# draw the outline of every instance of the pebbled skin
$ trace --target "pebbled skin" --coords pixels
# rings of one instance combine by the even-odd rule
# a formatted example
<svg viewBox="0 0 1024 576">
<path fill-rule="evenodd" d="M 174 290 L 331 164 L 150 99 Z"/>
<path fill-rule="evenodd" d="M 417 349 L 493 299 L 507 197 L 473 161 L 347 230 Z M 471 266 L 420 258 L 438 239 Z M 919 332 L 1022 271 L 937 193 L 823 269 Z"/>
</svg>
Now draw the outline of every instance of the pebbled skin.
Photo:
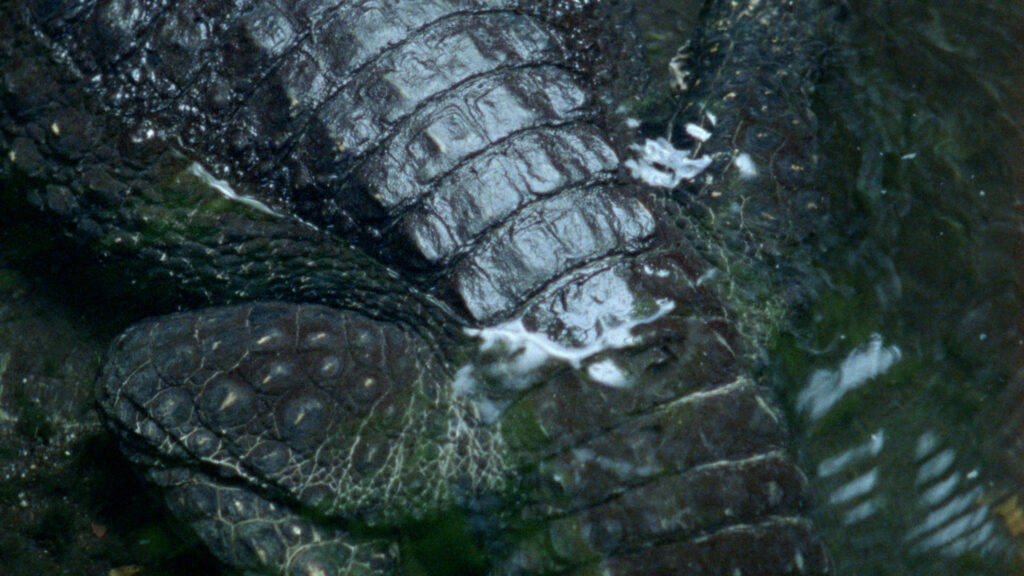
<svg viewBox="0 0 1024 576">
<path fill-rule="evenodd" d="M 320 526 L 294 513 L 303 506 L 350 523 L 374 526 L 416 521 L 451 502 L 450 487 L 464 482 L 468 490 L 502 481 L 490 477 L 497 438 L 467 420 L 465 403 L 454 399 L 435 349 L 393 324 L 373 322 L 361 314 L 318 306 L 262 303 L 176 315 L 136 325 L 117 340 L 103 378 L 100 400 L 127 433 L 127 442 L 141 442 L 138 454 L 144 462 L 153 445 L 161 454 L 149 477 L 167 488 L 170 508 L 189 520 L 217 554 L 229 563 L 250 568 L 263 565 L 309 573 L 318 565 L 326 574 L 384 572 L 394 562 L 379 536 L 356 543 L 334 525 Z"/>
<path fill-rule="evenodd" d="M 724 273 L 710 280 L 727 296 L 740 332 L 757 342 L 767 339 L 792 309 L 804 306 L 830 282 L 808 264 L 824 256 L 828 234 L 818 233 L 843 227 L 844 199 L 829 197 L 820 186 L 821 151 L 819 147 L 814 89 L 829 57 L 828 39 L 834 37 L 842 14 L 842 2 L 823 0 L 767 2 L 705 2 L 701 15 L 701 25 L 674 61 L 677 85 L 685 87 L 672 132 L 673 140 L 694 147 L 694 154 L 707 155 L 712 163 L 702 175 L 673 189 L 672 197 L 684 207 L 686 232 L 707 260 Z M 709 132 L 706 140 L 698 141 L 685 133 L 692 125 Z"/>
<path fill-rule="evenodd" d="M 156 318 L 131 328 L 115 342 L 97 388 L 97 399 L 130 458 L 147 466 L 147 476 L 167 488 L 168 501 L 226 563 L 245 569 L 292 574 L 385 574 L 409 566 L 408 528 L 457 516 L 483 560 L 476 570 L 499 574 L 578 573 L 635 574 L 828 574 L 829 558 L 803 515 L 807 482 L 785 450 L 785 428 L 768 392 L 751 380 L 739 339 L 717 294 L 700 282 L 708 269 L 673 222 L 677 204 L 618 175 L 619 157 L 586 82 L 573 69 L 557 27 L 506 2 L 208 3 L 30 2 L 30 17 L 80 78 L 80 90 L 98 104 L 89 114 L 113 116 L 137 141 L 196 159 L 280 216 L 235 215 L 240 235 L 215 241 L 238 259 L 212 273 L 183 264 L 180 273 L 198 283 L 224 273 L 226 291 L 203 293 L 212 305 L 269 297 L 321 304 L 245 303 Z M 563 348 L 596 352 L 534 363 L 513 341 L 489 347 L 453 327 L 499 328 L 520 319 L 527 330 Z M 269 280 L 239 273 L 265 253 L 237 249 L 266 238 L 268 231 L 281 230 L 279 252 L 316 255 Z M 332 252 L 355 264 L 333 277 Z M 160 239 L 175 258 L 180 244 Z M 123 221 L 98 212 L 115 230 Z M 382 296 L 347 293 L 351 285 Z"/>
<path fill-rule="evenodd" d="M 722 177 L 711 181 L 700 179 L 677 190 L 676 199 L 693 204 L 725 221 L 738 238 L 724 240 L 741 245 L 762 242 L 756 249 L 782 259 L 784 253 L 828 223 L 830 198 L 817 187 L 816 177 L 820 151 L 816 147 L 817 120 L 813 110 L 814 77 L 819 73 L 827 28 L 834 25 L 832 18 L 822 17 L 838 10 L 831 1 L 815 2 L 770 2 L 763 7 L 753 2 L 707 3 L 703 14 L 704 22 L 692 42 L 693 46 L 686 59 L 688 83 L 687 98 L 679 115 L 709 130 L 711 135 L 698 149 L 714 160 L 710 172 Z M 738 156 L 745 153 L 756 176 L 745 178 L 738 166 Z M 764 34 L 764 27 L 770 25 L 772 34 Z M 712 125 L 708 113 L 717 119 Z"/>
</svg>

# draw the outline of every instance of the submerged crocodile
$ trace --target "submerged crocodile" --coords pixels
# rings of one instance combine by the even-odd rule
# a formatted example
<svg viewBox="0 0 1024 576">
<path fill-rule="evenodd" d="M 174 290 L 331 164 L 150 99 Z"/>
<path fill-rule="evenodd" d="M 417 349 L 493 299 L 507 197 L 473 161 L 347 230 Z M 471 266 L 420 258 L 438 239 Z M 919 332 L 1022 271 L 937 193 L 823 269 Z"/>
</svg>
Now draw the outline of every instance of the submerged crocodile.
<svg viewBox="0 0 1024 576">
<path fill-rule="evenodd" d="M 563 26 L 530 6 L 509 0 L 307 1 L 292 2 L 31 2 L 6 6 L 10 36 L 39 42 L 4 70 L 4 181 L 16 183 L 105 259 L 128 263 L 128 275 L 150 290 L 170 280 L 202 309 L 144 320 L 116 339 L 96 388 L 99 404 L 129 458 L 145 466 L 147 477 L 166 489 L 168 503 L 226 563 L 247 570 L 294 574 L 379 574 L 416 570 L 510 574 L 826 574 L 828 555 L 805 516 L 808 483 L 786 449 L 785 425 L 769 391 L 753 380 L 747 339 L 738 334 L 685 212 L 697 205 L 724 219 L 739 218 L 741 241 L 792 237 L 792 221 L 821 208 L 805 178 L 813 163 L 813 125 L 805 94 L 818 2 L 708 1 L 692 74 L 693 129 L 713 167 L 685 199 L 639 183 L 626 176 L 613 122 Z M 452 549 L 462 557 L 444 568 Z"/>
</svg>

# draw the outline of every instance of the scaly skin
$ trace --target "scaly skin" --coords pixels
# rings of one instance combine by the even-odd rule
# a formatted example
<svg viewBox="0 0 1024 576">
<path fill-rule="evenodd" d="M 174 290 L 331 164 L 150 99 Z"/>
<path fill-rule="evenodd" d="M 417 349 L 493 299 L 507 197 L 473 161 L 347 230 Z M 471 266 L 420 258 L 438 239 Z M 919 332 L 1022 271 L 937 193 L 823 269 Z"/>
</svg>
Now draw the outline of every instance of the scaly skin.
<svg viewBox="0 0 1024 576">
<path fill-rule="evenodd" d="M 834 21 L 835 3 L 825 0 L 813 2 L 706 2 L 702 15 L 702 25 L 675 62 L 685 97 L 674 126 L 674 140 L 693 141 L 683 130 L 688 123 L 708 130 L 708 140 L 696 144 L 695 153 L 708 155 L 713 162 L 703 175 L 676 188 L 672 193 L 689 218 L 687 231 L 701 251 L 722 273 L 709 280 L 724 293 L 741 332 L 758 342 L 769 338 L 791 308 L 806 303 L 819 288 L 817 273 L 809 266 L 822 243 L 808 240 L 821 231 L 842 225 L 834 221 L 833 200 L 823 193 L 818 181 L 819 155 L 816 118 L 813 109 L 813 90 Z"/>
<path fill-rule="evenodd" d="M 558 29 L 508 2 L 403 2 L 273 3 L 31 4 L 27 16 L 68 58 L 45 69 L 70 77 L 55 90 L 75 114 L 41 135 L 30 128 L 46 114 L 16 102 L 5 115 L 15 177 L 46 181 L 31 169 L 53 161 L 69 134 L 87 139 L 122 128 L 163 171 L 122 161 L 125 148 L 113 154 L 117 164 L 143 173 L 142 200 L 122 186 L 131 176 L 83 179 L 106 162 L 71 147 L 76 174 L 57 175 L 57 189 L 40 201 L 100 239 L 100 251 L 120 250 L 159 267 L 162 261 L 210 304 L 272 298 L 329 304 L 252 303 L 158 318 L 132 328 L 116 341 L 98 385 L 97 398 L 131 459 L 146 465 L 149 478 L 166 487 L 171 508 L 190 521 L 219 557 L 238 568 L 284 573 L 380 574 L 396 571 L 418 549 L 407 535 L 413 527 L 454 519 L 483 560 L 475 568 L 499 574 L 560 573 L 645 574 L 828 573 L 828 556 L 802 514 L 807 482 L 785 451 L 785 428 L 766 391 L 752 381 L 727 311 L 703 282 L 708 269 L 676 226 L 678 206 L 654 190 L 621 180 L 619 158 L 586 82 L 574 72 Z M 266 208 L 230 203 L 214 215 L 209 179 L 172 195 L 196 160 Z M 460 326 L 484 327 L 476 336 L 498 340 L 518 321 L 556 353 L 538 363 L 512 339 L 484 349 Z M 8 99 L 30 98 L 16 81 Z M 28 122 L 9 121 L 27 109 Z"/>
</svg>

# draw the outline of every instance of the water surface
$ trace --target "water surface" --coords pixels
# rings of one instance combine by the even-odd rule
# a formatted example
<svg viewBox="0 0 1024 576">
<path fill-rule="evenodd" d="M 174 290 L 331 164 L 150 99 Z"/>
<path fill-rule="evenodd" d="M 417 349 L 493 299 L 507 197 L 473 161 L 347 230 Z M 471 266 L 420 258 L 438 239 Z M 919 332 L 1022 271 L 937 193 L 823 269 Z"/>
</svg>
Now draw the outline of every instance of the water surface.
<svg viewBox="0 0 1024 576">
<path fill-rule="evenodd" d="M 851 3 L 834 60 L 816 94 L 823 133 L 824 179 L 832 195 L 848 203 L 830 250 L 816 263 L 827 283 L 808 310 L 794 311 L 793 326 L 774 341 L 769 372 L 790 412 L 803 464 L 817 491 L 816 520 L 830 544 L 840 574 L 1022 574 L 1020 485 L 1021 455 L 1014 430 L 1016 391 L 1013 378 L 1021 361 L 1019 269 L 1020 209 L 1024 149 L 1021 118 L 1024 12 L 1019 2 L 966 2 L 913 0 L 901 2 L 868 1 Z"/>
</svg>

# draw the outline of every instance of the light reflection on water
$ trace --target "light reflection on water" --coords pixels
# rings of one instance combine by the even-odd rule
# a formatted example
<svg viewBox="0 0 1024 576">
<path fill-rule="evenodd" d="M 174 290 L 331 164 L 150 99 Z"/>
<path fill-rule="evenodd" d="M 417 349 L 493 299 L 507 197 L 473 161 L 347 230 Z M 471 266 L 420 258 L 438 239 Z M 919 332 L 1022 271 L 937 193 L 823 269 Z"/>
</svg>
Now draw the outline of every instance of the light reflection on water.
<svg viewBox="0 0 1024 576">
<path fill-rule="evenodd" d="M 880 335 L 872 334 L 870 340 L 854 349 L 836 369 L 820 369 L 813 372 L 807 384 L 798 394 L 796 405 L 798 410 L 806 412 L 812 420 L 818 420 L 828 412 L 844 395 L 868 382 L 889 369 L 902 356 L 898 346 L 884 346 Z"/>
<path fill-rule="evenodd" d="M 1012 375 L 1021 367 L 1019 271 L 1020 211 L 1024 160 L 1021 112 L 1024 95 L 1024 7 L 1018 2 L 870 1 L 850 5 L 847 51 L 840 56 L 837 77 L 819 88 L 819 118 L 825 129 L 826 178 L 852 206 L 836 242 L 817 264 L 830 285 L 777 343 L 768 369 L 793 415 L 794 431 L 805 467 L 817 493 L 815 519 L 831 546 L 839 574 L 1024 574 L 1019 475 L 1024 466 L 1008 431 L 1024 429 L 1024 423 L 1009 421 Z"/>
<path fill-rule="evenodd" d="M 1024 384 L 1009 384 L 1024 358 L 1020 329 L 1021 225 L 1024 185 L 1024 6 L 1019 0 L 977 1 L 948 0 L 848 1 L 844 45 L 836 50 L 824 84 L 816 87 L 816 112 L 823 131 L 822 156 L 840 227 L 823 244 L 830 247 L 816 264 L 828 286 L 807 310 L 795 311 L 793 325 L 773 346 L 765 374 L 789 409 L 799 456 L 816 493 L 814 517 L 833 553 L 839 575 L 1024 574 L 1024 402 Z M 683 2 L 650 2 L 648 23 L 659 21 L 659 10 L 674 10 L 675 36 L 649 23 L 645 32 L 654 54 L 666 62 L 676 41 L 691 27 L 697 10 L 682 11 Z"/>
<path fill-rule="evenodd" d="M 841 527 L 841 536 L 833 535 L 832 540 L 841 567 L 858 568 L 849 562 L 850 551 L 878 556 L 878 549 L 884 546 L 888 554 L 903 557 L 904 561 L 928 563 L 936 556 L 948 560 L 971 555 L 998 563 L 1012 555 L 1013 544 L 1002 524 L 1003 520 L 993 507 L 995 485 L 976 468 L 967 467 L 934 429 L 919 433 L 912 447 L 905 442 L 887 442 L 886 429 L 880 428 L 871 432 L 851 433 L 849 439 L 853 446 L 820 460 L 811 478 L 819 491 L 819 521 L 828 531 Z M 811 421 L 828 416 L 831 408 L 840 404 L 845 393 L 872 382 L 884 384 L 883 374 L 901 358 L 896 346 L 884 346 L 879 335 L 873 334 L 868 341 L 856 347 L 833 370 L 819 369 L 813 372 L 798 395 L 797 406 Z M 855 424 L 895 424 L 887 419 L 867 417 Z M 896 434 L 908 434 L 905 426 L 895 422 Z M 912 423 L 925 425 L 942 423 L 925 421 Z M 932 573 L 926 569 L 912 573 Z"/>
</svg>

